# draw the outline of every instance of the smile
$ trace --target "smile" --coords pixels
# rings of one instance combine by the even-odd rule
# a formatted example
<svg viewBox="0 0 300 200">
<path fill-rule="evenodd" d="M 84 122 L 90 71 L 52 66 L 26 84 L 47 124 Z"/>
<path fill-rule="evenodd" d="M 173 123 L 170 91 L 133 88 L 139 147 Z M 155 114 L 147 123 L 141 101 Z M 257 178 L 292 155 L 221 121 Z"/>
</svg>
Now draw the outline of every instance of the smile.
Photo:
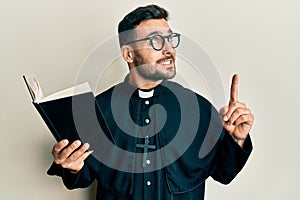
<svg viewBox="0 0 300 200">
<path fill-rule="evenodd" d="M 159 64 L 164 65 L 172 65 L 173 64 L 173 60 L 172 59 L 168 59 L 166 60 L 165 60 L 159 63 Z"/>
</svg>

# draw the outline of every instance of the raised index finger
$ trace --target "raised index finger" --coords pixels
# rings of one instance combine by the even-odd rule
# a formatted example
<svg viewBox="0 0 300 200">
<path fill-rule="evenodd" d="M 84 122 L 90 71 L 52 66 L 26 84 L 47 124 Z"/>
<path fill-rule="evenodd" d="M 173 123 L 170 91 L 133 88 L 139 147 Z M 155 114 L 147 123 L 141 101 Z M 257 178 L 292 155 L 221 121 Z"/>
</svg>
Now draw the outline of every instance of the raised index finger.
<svg viewBox="0 0 300 200">
<path fill-rule="evenodd" d="M 229 103 L 236 101 L 238 101 L 238 75 L 236 74 L 234 74 L 232 78 L 231 88 L 230 93 L 230 99 Z"/>
</svg>

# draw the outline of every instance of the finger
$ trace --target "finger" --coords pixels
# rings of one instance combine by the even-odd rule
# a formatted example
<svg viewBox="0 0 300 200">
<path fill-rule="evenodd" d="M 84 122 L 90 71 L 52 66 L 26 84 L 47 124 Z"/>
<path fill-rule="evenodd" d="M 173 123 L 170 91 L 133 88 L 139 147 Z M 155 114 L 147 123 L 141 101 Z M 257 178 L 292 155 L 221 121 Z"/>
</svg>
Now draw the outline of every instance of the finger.
<svg viewBox="0 0 300 200">
<path fill-rule="evenodd" d="M 253 114 L 244 114 L 246 115 L 241 115 L 237 120 L 236 118 L 235 125 L 236 126 L 237 126 L 241 124 L 245 124 L 250 126 L 250 128 L 253 124 L 254 118 Z"/>
<path fill-rule="evenodd" d="M 94 152 L 93 150 L 91 151 L 87 151 L 83 154 L 81 156 L 78 160 L 82 162 L 90 155 Z"/>
<path fill-rule="evenodd" d="M 62 167 L 65 168 L 75 171 L 79 171 L 83 166 L 84 164 L 84 160 L 94 151 L 87 151 L 88 147 L 89 149 L 89 144 L 86 143 L 79 149 L 75 151 L 65 160 L 61 164 Z"/>
<path fill-rule="evenodd" d="M 236 74 L 234 74 L 232 78 L 231 88 L 230 93 L 230 99 L 229 103 L 236 101 L 238 101 L 238 75 Z"/>
<path fill-rule="evenodd" d="M 87 157 L 93 153 L 93 151 L 88 151 L 86 152 L 79 157 L 76 161 L 71 163 L 67 165 L 69 167 L 67 167 L 71 172 L 72 173 L 77 173 L 81 170 L 84 165 L 84 161 Z"/>
<path fill-rule="evenodd" d="M 75 161 L 83 154 L 87 151 L 90 146 L 88 143 L 86 143 L 83 145 L 78 149 L 71 154 L 67 160 L 69 162 Z"/>
<path fill-rule="evenodd" d="M 233 113 L 237 108 L 246 108 L 246 105 L 243 103 L 237 101 L 230 103 L 230 105 L 228 106 L 228 110 L 226 114 L 225 114 L 223 119 L 224 121 L 228 121 L 231 117 L 231 116 Z"/>
<path fill-rule="evenodd" d="M 219 111 L 220 116 L 221 115 L 225 115 L 228 111 L 228 106 L 226 106 L 222 107 Z"/>
<path fill-rule="evenodd" d="M 68 144 L 70 142 L 66 139 L 64 139 L 54 145 L 52 150 L 52 154 L 55 158 Z"/>
<path fill-rule="evenodd" d="M 228 117 L 225 117 L 227 112 L 228 112 L 228 106 L 226 106 L 222 107 L 219 111 L 219 115 L 222 120 L 226 121 L 229 119 L 225 119 Z"/>
<path fill-rule="evenodd" d="M 78 167 L 74 167 L 74 168 L 78 168 L 77 169 L 82 167 L 86 158 L 94 152 L 92 151 L 87 151 L 84 153 L 80 155 L 82 156 L 78 157 L 78 158 L 74 164 Z"/>
<path fill-rule="evenodd" d="M 236 125 L 236 120 L 241 116 L 251 114 L 251 111 L 247 108 L 243 108 L 240 107 L 236 108 L 228 120 L 228 123 L 231 125 Z"/>
<path fill-rule="evenodd" d="M 60 153 L 56 155 L 54 161 L 56 164 L 60 164 L 64 162 L 81 144 L 81 141 L 77 140 L 75 141 L 71 144 L 63 149 Z"/>
</svg>

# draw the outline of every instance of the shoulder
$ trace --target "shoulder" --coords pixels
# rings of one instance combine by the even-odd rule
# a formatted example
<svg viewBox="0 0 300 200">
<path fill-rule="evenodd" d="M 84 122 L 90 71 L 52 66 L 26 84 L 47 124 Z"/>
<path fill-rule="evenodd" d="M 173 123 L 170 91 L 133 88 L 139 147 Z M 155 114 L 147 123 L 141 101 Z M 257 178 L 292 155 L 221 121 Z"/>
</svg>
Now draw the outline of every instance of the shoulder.
<svg viewBox="0 0 300 200">
<path fill-rule="evenodd" d="M 207 99 L 200 94 L 188 88 L 187 88 L 176 82 L 171 81 L 167 81 L 166 86 L 171 92 L 182 95 L 186 100 L 186 98 L 188 99 L 193 98 L 197 99 L 199 106 L 204 107 L 213 107 L 212 103 Z"/>
<path fill-rule="evenodd" d="M 118 87 L 118 91 L 121 87 L 122 88 L 126 89 L 124 88 L 126 87 L 124 83 L 123 82 L 118 84 L 117 84 L 111 87 L 97 95 L 96 98 L 97 101 L 101 101 L 110 100 L 113 93 L 116 87 L 117 89 Z"/>
</svg>

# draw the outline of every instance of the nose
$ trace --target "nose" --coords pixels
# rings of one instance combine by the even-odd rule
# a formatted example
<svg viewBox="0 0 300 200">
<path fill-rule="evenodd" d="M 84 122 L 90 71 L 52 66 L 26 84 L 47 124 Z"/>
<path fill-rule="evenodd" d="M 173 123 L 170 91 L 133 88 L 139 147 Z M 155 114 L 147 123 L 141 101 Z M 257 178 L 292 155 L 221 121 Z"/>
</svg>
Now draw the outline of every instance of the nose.
<svg viewBox="0 0 300 200">
<path fill-rule="evenodd" d="M 172 47 L 172 43 L 170 42 L 166 39 L 165 42 L 164 46 L 162 50 L 162 54 L 165 55 L 171 55 L 175 56 L 176 52 L 176 49 Z"/>
</svg>

